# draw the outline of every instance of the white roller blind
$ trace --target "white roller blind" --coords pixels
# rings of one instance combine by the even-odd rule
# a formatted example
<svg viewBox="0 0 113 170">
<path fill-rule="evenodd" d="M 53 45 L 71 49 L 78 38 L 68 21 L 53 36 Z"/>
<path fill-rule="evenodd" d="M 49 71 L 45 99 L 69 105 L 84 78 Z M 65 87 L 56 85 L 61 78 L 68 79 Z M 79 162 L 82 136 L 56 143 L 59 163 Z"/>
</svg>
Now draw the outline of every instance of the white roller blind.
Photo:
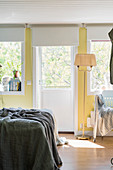
<svg viewBox="0 0 113 170">
<path fill-rule="evenodd" d="M 32 42 L 33 46 L 55 46 L 66 45 L 73 46 L 77 44 L 78 44 L 79 40 L 79 28 L 75 25 L 38 25 L 40 26 L 36 25 L 38 26 L 32 26 L 32 40 L 33 40 Z"/>
<path fill-rule="evenodd" d="M 109 40 L 109 38 L 108 34 L 111 30 L 113 27 L 113 26 L 109 25 L 111 26 L 107 25 L 90 25 L 92 26 L 87 26 L 87 40 Z"/>
<path fill-rule="evenodd" d="M 14 42 L 18 41 L 22 42 L 20 41 L 24 41 L 24 25 L 23 27 L 13 26 L 1 26 L 0 24 L 0 41 L 4 41 L 9 42 L 10 41 Z"/>
</svg>

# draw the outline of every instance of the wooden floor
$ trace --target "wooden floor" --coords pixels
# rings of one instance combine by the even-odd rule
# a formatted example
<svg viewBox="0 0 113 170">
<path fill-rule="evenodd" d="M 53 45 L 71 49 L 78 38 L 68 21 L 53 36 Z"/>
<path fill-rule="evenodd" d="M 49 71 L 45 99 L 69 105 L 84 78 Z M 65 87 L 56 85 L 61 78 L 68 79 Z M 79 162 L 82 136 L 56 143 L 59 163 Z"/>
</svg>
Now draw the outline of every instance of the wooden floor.
<svg viewBox="0 0 113 170">
<path fill-rule="evenodd" d="M 61 170 L 111 170 L 111 169 L 113 170 L 113 166 L 112 166 L 110 161 L 113 156 L 113 137 L 105 137 L 104 136 L 103 141 L 101 137 L 97 137 L 97 139 L 96 143 L 93 143 L 92 139 L 88 141 L 89 140 L 82 141 L 84 140 L 76 140 L 75 136 L 72 134 L 60 134 L 60 136 L 65 137 L 70 140 L 68 145 L 60 146 L 58 148 L 59 153 L 61 158 L 63 162 L 63 167 L 62 165 Z"/>
</svg>

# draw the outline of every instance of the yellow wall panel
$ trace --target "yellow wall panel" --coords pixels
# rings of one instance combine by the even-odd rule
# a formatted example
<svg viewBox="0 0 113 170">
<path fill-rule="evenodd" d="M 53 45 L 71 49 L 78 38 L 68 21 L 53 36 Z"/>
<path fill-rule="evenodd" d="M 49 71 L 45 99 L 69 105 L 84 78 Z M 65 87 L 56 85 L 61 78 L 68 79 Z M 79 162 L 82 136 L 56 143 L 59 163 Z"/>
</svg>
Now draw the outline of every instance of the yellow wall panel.
<svg viewBox="0 0 113 170">
<path fill-rule="evenodd" d="M 78 130 L 83 130 L 81 129 L 80 128 L 80 123 L 83 123 L 83 102 L 84 86 L 84 81 L 83 72 L 79 71 L 78 72 Z M 82 27 L 80 28 L 79 29 L 79 42 L 78 53 L 87 53 L 87 29 L 83 27 Z M 91 111 L 91 110 L 94 106 L 93 107 L 94 101 L 94 96 L 87 96 L 87 76 L 86 74 L 85 84 L 86 84 L 85 88 L 86 86 L 85 93 L 85 126 L 87 126 L 87 118 Z M 92 128 L 85 128 L 86 131 L 92 130 Z"/>
</svg>

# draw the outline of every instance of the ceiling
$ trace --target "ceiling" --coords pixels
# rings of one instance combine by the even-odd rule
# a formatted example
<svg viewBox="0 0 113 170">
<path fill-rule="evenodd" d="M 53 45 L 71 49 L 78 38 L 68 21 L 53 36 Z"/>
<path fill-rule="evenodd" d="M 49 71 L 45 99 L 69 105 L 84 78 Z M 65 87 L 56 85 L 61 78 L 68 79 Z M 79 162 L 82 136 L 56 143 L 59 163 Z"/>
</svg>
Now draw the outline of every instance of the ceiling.
<svg viewBox="0 0 113 170">
<path fill-rule="evenodd" d="M 0 24 L 6 24 L 10 23 L 11 24 L 16 23 L 23 24 L 21 23 L 38 24 L 68 24 L 89 23 L 113 23 L 113 0 L 0 0 Z"/>
</svg>

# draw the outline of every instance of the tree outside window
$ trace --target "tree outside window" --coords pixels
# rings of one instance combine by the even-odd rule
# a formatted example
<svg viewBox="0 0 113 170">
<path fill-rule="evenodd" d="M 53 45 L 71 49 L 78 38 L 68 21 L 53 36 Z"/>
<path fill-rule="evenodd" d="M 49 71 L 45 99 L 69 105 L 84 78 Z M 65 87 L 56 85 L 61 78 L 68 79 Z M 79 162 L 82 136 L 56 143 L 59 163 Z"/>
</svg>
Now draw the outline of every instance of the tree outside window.
<svg viewBox="0 0 113 170">
<path fill-rule="evenodd" d="M 2 82 L 2 78 L 7 76 L 9 77 L 13 77 L 13 72 L 14 70 L 18 70 L 19 72 L 19 77 L 21 80 L 21 42 L 0 42 L 0 63 L 2 66 L 2 68 L 0 70 L 0 82 Z"/>
<path fill-rule="evenodd" d="M 95 54 L 96 56 L 97 66 L 93 67 L 91 72 L 90 75 L 91 73 L 90 80 L 90 87 L 91 91 L 95 91 L 107 89 L 111 89 L 112 87 L 112 85 L 110 83 L 110 68 L 109 68 L 111 49 L 111 42 L 109 41 L 92 41 L 91 44 L 91 53 Z"/>
<path fill-rule="evenodd" d="M 53 46 L 51 47 L 42 47 L 42 74 L 43 86 L 47 88 L 60 88 L 71 87 L 71 47 L 67 46 Z"/>
<path fill-rule="evenodd" d="M 0 91 L 21 91 L 21 64 L 22 66 L 21 59 L 21 53 L 22 55 L 21 50 L 22 52 L 21 46 L 21 42 L 0 42 L 0 63 L 2 66 L 2 68 L 0 68 Z"/>
</svg>

